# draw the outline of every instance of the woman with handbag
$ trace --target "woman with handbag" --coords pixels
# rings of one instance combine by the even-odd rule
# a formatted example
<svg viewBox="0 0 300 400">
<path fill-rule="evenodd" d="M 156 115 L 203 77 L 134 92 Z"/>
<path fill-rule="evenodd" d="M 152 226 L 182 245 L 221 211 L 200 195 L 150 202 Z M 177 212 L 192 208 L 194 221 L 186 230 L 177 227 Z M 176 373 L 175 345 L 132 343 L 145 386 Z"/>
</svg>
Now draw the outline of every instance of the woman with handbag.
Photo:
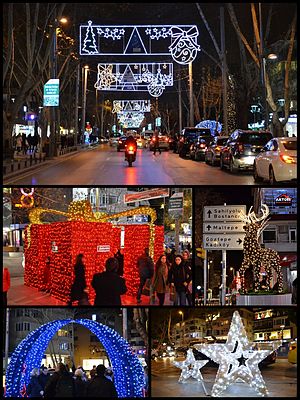
<svg viewBox="0 0 300 400">
<path fill-rule="evenodd" d="M 158 296 L 159 304 L 160 306 L 164 305 L 165 297 L 167 290 L 168 273 L 169 271 L 167 262 L 167 258 L 165 254 L 164 254 L 159 257 L 159 258 L 155 266 L 155 270 L 152 283 L 153 292 L 156 292 L 157 298 Z"/>
</svg>

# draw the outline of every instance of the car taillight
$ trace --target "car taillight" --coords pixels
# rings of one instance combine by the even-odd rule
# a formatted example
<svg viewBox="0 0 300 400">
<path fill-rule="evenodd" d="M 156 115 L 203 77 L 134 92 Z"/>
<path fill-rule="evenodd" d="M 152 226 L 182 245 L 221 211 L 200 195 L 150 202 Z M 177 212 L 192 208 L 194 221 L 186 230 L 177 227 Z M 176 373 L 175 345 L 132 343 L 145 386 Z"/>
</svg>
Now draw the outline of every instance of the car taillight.
<svg viewBox="0 0 300 400">
<path fill-rule="evenodd" d="M 200 148 L 205 148 L 207 146 L 203 143 L 201 143 L 200 146 Z"/>
<path fill-rule="evenodd" d="M 117 142 L 120 144 L 122 144 L 122 141 L 120 140 Z"/>
<path fill-rule="evenodd" d="M 244 145 L 240 143 L 237 143 L 237 148 L 238 152 L 242 153 L 244 150 Z"/>
<path fill-rule="evenodd" d="M 280 159 L 284 162 L 288 164 L 296 164 L 296 160 L 295 158 L 288 155 L 281 154 L 280 157 Z"/>
</svg>

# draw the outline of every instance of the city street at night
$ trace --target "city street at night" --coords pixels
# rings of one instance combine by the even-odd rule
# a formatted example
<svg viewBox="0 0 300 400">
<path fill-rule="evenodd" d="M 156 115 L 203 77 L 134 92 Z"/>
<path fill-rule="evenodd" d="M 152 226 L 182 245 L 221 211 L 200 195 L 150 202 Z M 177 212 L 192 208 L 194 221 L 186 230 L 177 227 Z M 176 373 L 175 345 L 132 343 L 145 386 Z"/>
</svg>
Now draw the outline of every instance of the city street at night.
<svg viewBox="0 0 300 400">
<path fill-rule="evenodd" d="M 173 358 L 166 357 L 152 361 L 151 368 L 152 380 L 152 397 L 206 397 L 201 384 L 194 379 L 189 380 L 183 384 L 178 383 L 178 379 L 180 374 L 180 370 L 172 365 Z M 297 397 L 297 367 L 289 363 L 286 358 L 278 358 L 275 363 L 262 368 L 261 372 L 266 383 L 269 393 L 269 397 Z M 237 382 L 222 393 L 222 397 L 260 397 L 253 389 L 241 382 Z M 204 367 L 201 371 L 207 391 L 210 393 L 214 382 L 217 370 L 216 368 Z"/>
<path fill-rule="evenodd" d="M 138 150 L 136 163 L 130 168 L 124 159 L 124 152 L 117 152 L 116 148 L 105 145 L 100 145 L 92 150 L 77 153 L 73 155 L 65 156 L 61 161 L 59 158 L 28 172 L 20 172 L 13 177 L 4 179 L 5 184 L 50 184 L 54 182 L 61 185 L 88 184 L 138 185 L 162 184 L 167 185 L 177 184 L 202 185 L 252 185 L 254 181 L 251 172 L 244 172 L 236 174 L 221 170 L 218 166 L 214 167 L 207 165 L 202 161 L 197 162 L 189 159 L 183 159 L 171 151 L 154 154 L 147 149 Z"/>
</svg>

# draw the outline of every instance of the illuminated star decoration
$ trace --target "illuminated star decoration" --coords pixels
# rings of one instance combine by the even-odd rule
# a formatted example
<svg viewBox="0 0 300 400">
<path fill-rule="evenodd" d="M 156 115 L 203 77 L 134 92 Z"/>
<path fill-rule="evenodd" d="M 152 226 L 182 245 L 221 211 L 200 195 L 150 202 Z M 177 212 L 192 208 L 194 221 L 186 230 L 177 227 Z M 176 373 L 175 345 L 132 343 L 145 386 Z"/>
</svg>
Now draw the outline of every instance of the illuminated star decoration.
<svg viewBox="0 0 300 400">
<path fill-rule="evenodd" d="M 189 379 L 187 378 L 191 377 L 199 381 L 201 381 L 203 388 L 206 394 L 208 394 L 207 393 L 200 370 L 209 360 L 195 360 L 194 354 L 192 349 L 188 349 L 186 359 L 183 361 L 174 361 L 173 364 L 176 367 L 181 369 L 182 371 L 178 381 L 180 383 L 184 383 Z"/>
<path fill-rule="evenodd" d="M 112 83 L 116 81 L 116 79 L 113 73 L 112 74 L 113 66 L 114 65 L 110 65 L 104 66 L 104 67 L 99 64 L 98 65 L 98 80 L 95 85 L 95 86 L 98 90 L 102 90 L 109 89 Z M 102 69 L 101 73 L 100 71 L 100 66 Z"/>
<path fill-rule="evenodd" d="M 254 343 L 249 341 L 239 313 L 235 310 L 228 334 L 227 342 L 224 344 L 204 344 L 194 345 L 197 349 L 217 363 L 220 364 L 212 391 L 211 395 L 217 397 L 231 385 L 239 379 L 253 387 L 261 396 L 266 396 L 268 392 L 264 381 L 258 366 L 258 364 L 281 345 L 281 341 L 275 341 L 271 343 L 273 349 L 267 350 L 254 350 Z"/>
</svg>

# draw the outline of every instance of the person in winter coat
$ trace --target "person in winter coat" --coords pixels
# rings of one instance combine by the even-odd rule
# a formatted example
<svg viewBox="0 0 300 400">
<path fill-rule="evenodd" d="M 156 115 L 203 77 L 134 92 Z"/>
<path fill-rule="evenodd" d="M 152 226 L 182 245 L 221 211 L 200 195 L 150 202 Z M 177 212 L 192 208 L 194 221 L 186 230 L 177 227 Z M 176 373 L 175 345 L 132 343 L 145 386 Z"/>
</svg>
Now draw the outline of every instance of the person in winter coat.
<svg viewBox="0 0 300 400">
<path fill-rule="evenodd" d="M 152 139 L 153 143 L 153 155 L 156 155 L 156 151 L 160 151 L 159 152 L 161 155 L 161 150 L 159 146 L 159 137 L 158 130 L 155 130 L 155 132 Z"/>
<path fill-rule="evenodd" d="M 179 305 L 181 306 L 186 305 L 187 299 L 187 288 L 189 284 L 192 279 L 191 269 L 184 263 L 181 255 L 176 255 L 174 264 L 171 267 L 169 271 L 168 278 L 168 282 L 175 286 L 176 295 L 174 305 Z"/>
<path fill-rule="evenodd" d="M 122 277 L 124 273 L 124 251 L 121 247 L 121 249 L 118 249 L 114 256 L 118 261 L 118 269 L 117 271 L 118 275 Z"/>
<path fill-rule="evenodd" d="M 7 293 L 10 287 L 10 275 L 9 271 L 7 267 L 4 267 L 3 270 L 3 307 L 7 307 Z"/>
<path fill-rule="evenodd" d="M 139 271 L 140 283 L 137 294 L 137 302 L 140 303 L 141 301 L 141 296 L 144 285 L 145 286 L 147 279 L 151 279 L 153 277 L 154 271 L 154 265 L 153 261 L 149 255 L 149 250 L 150 249 L 146 248 L 144 250 L 144 254 L 139 257 L 137 261 L 138 271 Z"/>
<path fill-rule="evenodd" d="M 48 373 L 48 371 L 47 367 L 43 366 L 41 367 L 41 371 L 38 377 L 39 382 L 42 387 L 43 393 L 45 388 L 45 387 L 50 377 Z"/>
<path fill-rule="evenodd" d="M 187 249 L 182 252 L 183 263 L 185 264 L 185 268 L 189 268 L 191 272 L 192 270 L 192 266 L 190 253 Z M 186 287 L 187 291 L 186 295 L 188 304 L 190 306 L 192 306 L 192 282 L 190 279 L 189 285 Z M 192 272 L 191 275 L 192 277 Z"/>
<path fill-rule="evenodd" d="M 44 393 L 41 385 L 38 378 L 39 376 L 39 370 L 38 368 L 34 368 L 30 374 L 30 380 L 28 386 L 27 384 L 26 392 L 28 396 L 28 397 L 32 398 L 33 397 L 42 397 Z"/>
<path fill-rule="evenodd" d="M 117 392 L 115 388 L 114 383 L 105 377 L 105 373 L 106 369 L 104 365 L 98 365 L 96 369 L 96 376 L 88 383 L 86 396 L 88 397 L 103 398 L 116 398 L 118 397 Z"/>
<path fill-rule="evenodd" d="M 85 290 L 87 286 L 85 276 L 84 255 L 82 254 L 78 254 L 76 258 L 74 269 L 75 278 L 71 288 L 71 295 L 69 305 L 72 305 L 73 300 L 74 301 L 78 301 L 78 305 L 83 305 L 87 304 L 87 298 L 88 298 L 87 294 Z"/>
<path fill-rule="evenodd" d="M 165 298 L 165 293 L 167 292 L 168 274 L 169 271 L 167 262 L 167 258 L 165 254 L 164 254 L 159 257 L 159 258 L 155 266 L 155 270 L 152 283 L 153 289 L 157 296 L 159 301 L 159 305 L 161 306 L 164 304 Z"/>
<path fill-rule="evenodd" d="M 75 397 L 75 385 L 74 380 L 72 376 L 69 372 L 66 367 L 63 363 L 59 363 L 54 374 L 50 378 L 46 384 L 45 388 L 44 397 L 48 398 L 52 398 L 54 397 L 58 398 L 69 397 Z"/>
<path fill-rule="evenodd" d="M 85 380 L 84 379 L 84 371 L 83 373 L 82 369 L 77 369 L 75 372 L 74 376 L 75 390 L 75 397 L 77 397 L 84 398 L 86 395 L 87 384 Z"/>
<path fill-rule="evenodd" d="M 127 289 L 124 278 L 120 277 L 117 272 L 118 268 L 118 262 L 116 258 L 112 257 L 106 260 L 105 267 L 105 272 L 99 273 L 94 274 L 91 284 L 96 292 L 96 296 L 94 304 L 96 306 L 100 306 L 113 305 L 117 306 L 121 305 L 121 298 L 120 296 L 126 293 Z"/>
</svg>

